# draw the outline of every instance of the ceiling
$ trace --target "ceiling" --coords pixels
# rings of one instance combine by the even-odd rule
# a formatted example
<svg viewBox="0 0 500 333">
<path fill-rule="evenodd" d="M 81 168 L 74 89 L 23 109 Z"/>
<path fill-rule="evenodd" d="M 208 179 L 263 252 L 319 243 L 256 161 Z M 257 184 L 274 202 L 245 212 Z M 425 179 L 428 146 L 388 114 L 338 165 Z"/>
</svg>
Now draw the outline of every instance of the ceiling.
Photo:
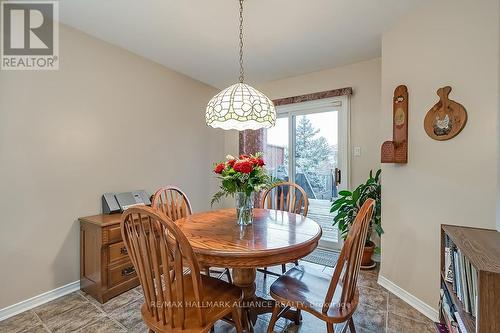
<svg viewBox="0 0 500 333">
<path fill-rule="evenodd" d="M 255 84 L 352 63 L 377 57 L 381 54 L 381 33 L 402 16 L 423 1 L 419 0 L 245 0 L 245 16 L 244 42 L 246 83 Z M 222 88 L 238 80 L 238 0 L 65 0 L 60 2 L 60 20 L 64 23 L 106 41 L 124 48 L 210 85 Z"/>
</svg>

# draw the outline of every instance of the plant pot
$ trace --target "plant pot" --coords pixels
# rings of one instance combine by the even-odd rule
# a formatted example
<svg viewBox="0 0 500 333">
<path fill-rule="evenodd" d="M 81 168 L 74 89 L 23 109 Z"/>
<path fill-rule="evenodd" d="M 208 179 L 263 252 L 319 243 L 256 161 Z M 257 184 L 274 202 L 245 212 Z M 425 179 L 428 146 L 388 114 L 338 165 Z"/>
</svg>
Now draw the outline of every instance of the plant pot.
<svg viewBox="0 0 500 333">
<path fill-rule="evenodd" d="M 361 263 L 361 269 L 367 270 L 375 268 L 376 264 L 372 259 L 372 256 L 374 252 L 375 248 L 375 244 L 371 241 L 369 241 L 365 246 L 363 251 Z"/>
</svg>

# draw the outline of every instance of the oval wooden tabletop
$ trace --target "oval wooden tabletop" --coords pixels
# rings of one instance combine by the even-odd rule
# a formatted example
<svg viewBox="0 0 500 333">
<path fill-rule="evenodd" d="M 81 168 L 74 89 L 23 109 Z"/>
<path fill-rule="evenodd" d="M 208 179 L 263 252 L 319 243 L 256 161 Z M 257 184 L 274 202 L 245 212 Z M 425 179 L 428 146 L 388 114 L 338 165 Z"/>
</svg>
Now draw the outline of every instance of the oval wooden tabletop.
<svg viewBox="0 0 500 333">
<path fill-rule="evenodd" d="M 240 226 L 236 224 L 236 212 L 234 208 L 193 214 L 176 222 L 190 242 L 199 261 L 210 266 L 235 267 L 244 267 L 251 268 L 275 265 L 292 261 L 304 257 L 316 248 L 322 233 L 321 227 L 314 221 L 296 214 L 280 211 L 254 208 L 254 217 L 253 224 L 246 226 Z"/>
</svg>

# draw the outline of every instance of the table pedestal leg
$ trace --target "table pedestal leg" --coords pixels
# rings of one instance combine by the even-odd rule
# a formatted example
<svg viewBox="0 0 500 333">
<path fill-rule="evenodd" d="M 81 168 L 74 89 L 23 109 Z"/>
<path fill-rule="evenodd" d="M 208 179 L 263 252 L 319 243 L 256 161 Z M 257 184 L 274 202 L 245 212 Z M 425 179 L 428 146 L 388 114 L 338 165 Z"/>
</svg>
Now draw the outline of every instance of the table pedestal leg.
<svg viewBox="0 0 500 333">
<path fill-rule="evenodd" d="M 233 284 L 241 288 L 243 292 L 242 313 L 242 324 L 243 328 L 249 332 L 253 332 L 253 326 L 257 319 L 257 314 L 252 310 L 251 303 L 256 300 L 255 290 L 256 290 L 255 280 L 256 276 L 256 268 L 233 268 Z"/>
<path fill-rule="evenodd" d="M 255 283 L 256 275 L 256 268 L 233 268 L 233 284 L 239 287 L 243 290 L 243 295 L 244 293 L 243 300 L 246 301 L 250 301 L 255 299 L 255 293 L 256 287 Z"/>
</svg>

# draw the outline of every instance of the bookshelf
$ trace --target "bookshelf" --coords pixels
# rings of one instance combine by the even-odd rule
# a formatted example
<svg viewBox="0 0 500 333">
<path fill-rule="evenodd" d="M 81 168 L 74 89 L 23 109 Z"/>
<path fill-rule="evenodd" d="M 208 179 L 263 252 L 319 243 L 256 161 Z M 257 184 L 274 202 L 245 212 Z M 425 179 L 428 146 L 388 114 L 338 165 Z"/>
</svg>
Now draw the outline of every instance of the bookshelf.
<svg viewBox="0 0 500 333">
<path fill-rule="evenodd" d="M 466 332 L 460 329 L 460 333 L 500 333 L 500 233 L 493 230 L 447 225 L 441 225 L 441 262 L 440 269 L 442 289 L 450 296 L 446 299 L 454 309 L 453 314 L 459 317 Z M 477 275 L 477 280 L 473 287 L 469 286 L 477 297 L 474 297 L 474 301 L 469 300 L 466 307 L 463 292 L 457 293 L 460 283 L 446 281 L 445 276 L 446 255 L 445 248 L 450 246 L 456 249 L 468 264 L 472 273 L 468 276 Z M 440 311 L 440 319 L 442 323 L 447 323 L 442 305 Z M 473 302 L 475 305 L 476 311 L 470 309 Z"/>
</svg>

